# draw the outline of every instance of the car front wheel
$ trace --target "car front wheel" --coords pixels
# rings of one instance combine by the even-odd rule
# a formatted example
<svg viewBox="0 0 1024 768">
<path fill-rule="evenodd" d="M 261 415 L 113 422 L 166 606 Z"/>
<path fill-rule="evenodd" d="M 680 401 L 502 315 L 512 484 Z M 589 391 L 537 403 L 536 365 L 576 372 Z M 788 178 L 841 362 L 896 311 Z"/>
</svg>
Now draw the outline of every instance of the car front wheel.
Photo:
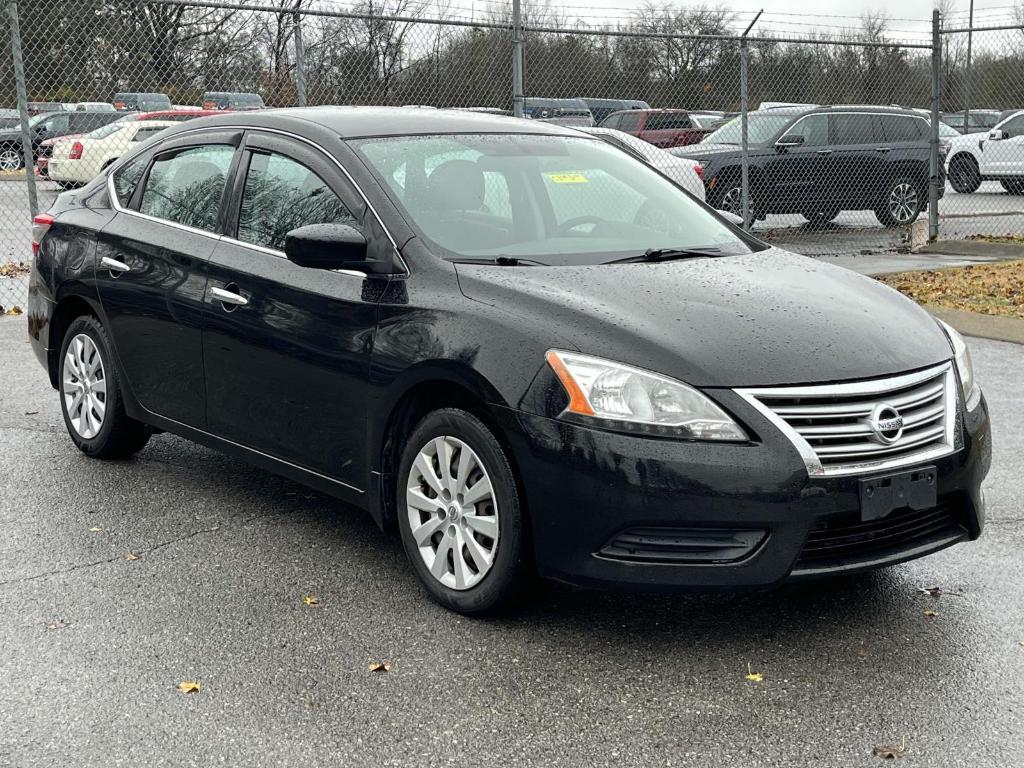
<svg viewBox="0 0 1024 768">
<path fill-rule="evenodd" d="M 66 332 L 60 353 L 58 373 L 63 417 L 72 440 L 80 450 L 90 456 L 100 458 L 127 458 L 143 448 L 152 432 L 144 425 L 125 414 L 120 379 L 113 363 L 112 346 L 102 324 L 95 317 L 83 316 L 73 321 Z"/>
<path fill-rule="evenodd" d="M 479 418 L 461 409 L 448 408 L 432 412 L 421 421 L 407 441 L 400 464 L 397 491 L 399 528 L 407 556 L 418 578 L 434 600 L 454 611 L 472 615 L 489 613 L 508 606 L 521 593 L 529 574 L 525 526 L 518 488 L 505 451 L 491 430 Z"/>
<path fill-rule="evenodd" d="M 955 156 L 950 162 L 948 176 L 951 185 L 956 192 L 963 194 L 968 194 L 976 192 L 982 183 L 978 164 L 974 158 L 966 154 Z"/>
<path fill-rule="evenodd" d="M 888 185 L 881 201 L 875 212 L 880 223 L 887 227 L 904 226 L 913 223 L 924 208 L 927 202 L 927 198 L 919 184 L 911 178 L 905 177 L 899 177 Z"/>
</svg>

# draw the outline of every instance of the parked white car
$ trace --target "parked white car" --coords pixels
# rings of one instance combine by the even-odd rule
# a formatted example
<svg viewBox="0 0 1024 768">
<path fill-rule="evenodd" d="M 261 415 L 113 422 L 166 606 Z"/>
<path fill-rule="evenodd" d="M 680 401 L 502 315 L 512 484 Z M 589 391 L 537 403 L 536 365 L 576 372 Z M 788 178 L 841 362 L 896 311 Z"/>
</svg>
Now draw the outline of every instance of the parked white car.
<svg viewBox="0 0 1024 768">
<path fill-rule="evenodd" d="M 662 149 L 634 136 L 615 129 L 596 127 L 577 127 L 576 130 L 591 134 L 638 157 L 667 176 L 688 192 L 703 202 L 705 198 L 705 190 L 701 174 L 702 170 L 698 162 L 689 159 L 676 157 Z"/>
<path fill-rule="evenodd" d="M 979 188 L 982 182 L 990 180 L 999 181 L 1007 192 L 1014 194 L 1024 194 L 1024 111 L 1018 111 L 1000 122 L 990 131 L 962 135 L 950 139 L 950 148 L 948 155 L 947 176 L 954 190 L 960 193 L 973 193 Z"/>
<path fill-rule="evenodd" d="M 180 124 L 172 121 L 148 120 L 110 123 L 85 135 L 67 137 L 55 143 L 48 165 L 48 177 L 62 186 L 71 187 L 87 183 L 97 176 L 101 171 L 138 143 L 146 140 L 169 127 Z"/>
</svg>

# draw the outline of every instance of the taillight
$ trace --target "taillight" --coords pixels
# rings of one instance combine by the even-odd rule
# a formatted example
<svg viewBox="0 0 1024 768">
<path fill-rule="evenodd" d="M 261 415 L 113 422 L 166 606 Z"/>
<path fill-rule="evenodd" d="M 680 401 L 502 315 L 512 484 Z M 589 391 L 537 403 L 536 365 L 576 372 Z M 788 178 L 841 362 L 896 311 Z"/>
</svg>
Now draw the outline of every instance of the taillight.
<svg viewBox="0 0 1024 768">
<path fill-rule="evenodd" d="M 942 158 L 946 158 L 951 148 L 951 142 L 944 140 L 940 140 L 938 143 L 938 150 L 939 154 Z"/>
<path fill-rule="evenodd" d="M 83 154 L 84 148 L 83 144 L 79 141 L 75 141 L 72 146 L 68 159 L 75 160 L 81 159 Z"/>
<path fill-rule="evenodd" d="M 704 169 L 700 164 L 695 164 L 693 168 L 695 173 L 702 182 L 704 178 Z"/>
<path fill-rule="evenodd" d="M 49 214 L 45 213 L 41 213 L 36 215 L 33 219 L 32 238 L 32 253 L 34 258 L 37 255 L 42 241 L 49 229 L 55 222 L 55 218 Z"/>
</svg>

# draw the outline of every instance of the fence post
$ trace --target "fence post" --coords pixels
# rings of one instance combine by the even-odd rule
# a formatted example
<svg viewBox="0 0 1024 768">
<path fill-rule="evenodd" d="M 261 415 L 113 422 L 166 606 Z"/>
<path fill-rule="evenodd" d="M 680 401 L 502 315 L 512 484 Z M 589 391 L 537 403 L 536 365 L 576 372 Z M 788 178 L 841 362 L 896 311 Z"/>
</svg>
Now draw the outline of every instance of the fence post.
<svg viewBox="0 0 1024 768">
<path fill-rule="evenodd" d="M 751 228 L 749 181 L 748 113 L 748 73 L 749 49 L 745 36 L 740 42 L 740 94 L 741 128 L 741 189 L 743 226 L 748 232 Z"/>
<path fill-rule="evenodd" d="M 9 17 L 13 66 L 16 85 L 17 106 L 19 113 L 23 155 L 25 168 L 30 216 L 34 218 L 38 212 L 38 201 L 34 171 L 35 160 L 28 113 L 26 79 L 22 54 L 19 19 L 17 0 L 8 0 L 7 7 Z"/>
<path fill-rule="evenodd" d="M 930 146 L 929 199 L 928 224 L 929 240 L 937 240 L 939 232 L 939 213 L 938 208 L 940 192 L 940 168 L 939 147 L 940 139 L 939 128 L 940 122 L 939 118 L 941 94 L 941 51 L 940 12 L 935 8 L 932 18 L 932 55 L 931 68 L 932 83 L 931 106 L 931 124 L 932 132 Z"/>
<path fill-rule="evenodd" d="M 300 12 L 295 12 L 293 17 L 294 27 L 295 69 L 295 82 L 297 94 L 297 103 L 299 107 L 307 107 L 306 88 L 305 65 L 305 54 L 302 36 L 302 16 Z"/>
<path fill-rule="evenodd" d="M 513 0 L 512 11 L 513 36 L 512 43 L 513 105 L 513 115 L 521 119 L 524 115 L 523 70 L 523 49 L 522 38 L 521 5 L 520 0 Z"/>
</svg>

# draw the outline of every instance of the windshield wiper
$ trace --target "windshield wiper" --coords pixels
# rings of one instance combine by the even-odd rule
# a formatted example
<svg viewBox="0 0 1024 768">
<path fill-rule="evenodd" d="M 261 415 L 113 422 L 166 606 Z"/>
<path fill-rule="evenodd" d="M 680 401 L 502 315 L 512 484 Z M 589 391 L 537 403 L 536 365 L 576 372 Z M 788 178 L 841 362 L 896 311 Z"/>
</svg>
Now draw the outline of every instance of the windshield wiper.
<svg viewBox="0 0 1024 768">
<path fill-rule="evenodd" d="M 667 248 L 649 249 L 641 254 L 605 262 L 606 264 L 641 262 L 648 261 L 652 262 L 693 258 L 716 257 L 725 255 L 720 248 L 695 248 L 687 249 Z"/>
<path fill-rule="evenodd" d="M 535 260 L 501 255 L 494 258 L 468 258 L 453 260 L 453 263 L 461 264 L 509 266 L 550 266 L 549 264 Z"/>
</svg>

